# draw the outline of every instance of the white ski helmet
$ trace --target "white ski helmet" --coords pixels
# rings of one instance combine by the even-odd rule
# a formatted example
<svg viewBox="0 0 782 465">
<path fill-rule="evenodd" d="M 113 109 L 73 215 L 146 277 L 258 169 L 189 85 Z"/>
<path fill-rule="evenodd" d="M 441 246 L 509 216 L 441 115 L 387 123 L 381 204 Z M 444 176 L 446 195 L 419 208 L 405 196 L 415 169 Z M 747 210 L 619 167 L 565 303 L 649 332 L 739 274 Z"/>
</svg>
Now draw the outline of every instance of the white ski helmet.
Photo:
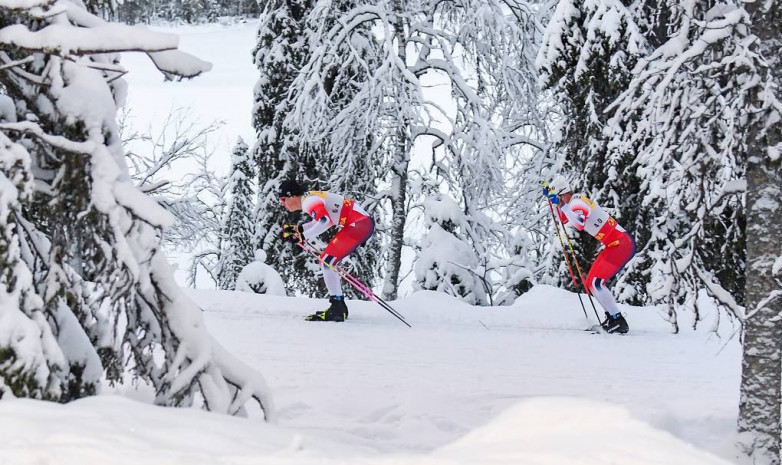
<svg viewBox="0 0 782 465">
<path fill-rule="evenodd" d="M 557 175 L 549 182 L 548 186 L 551 191 L 559 195 L 566 193 L 573 192 L 569 182 L 565 177 L 561 175 Z"/>
</svg>

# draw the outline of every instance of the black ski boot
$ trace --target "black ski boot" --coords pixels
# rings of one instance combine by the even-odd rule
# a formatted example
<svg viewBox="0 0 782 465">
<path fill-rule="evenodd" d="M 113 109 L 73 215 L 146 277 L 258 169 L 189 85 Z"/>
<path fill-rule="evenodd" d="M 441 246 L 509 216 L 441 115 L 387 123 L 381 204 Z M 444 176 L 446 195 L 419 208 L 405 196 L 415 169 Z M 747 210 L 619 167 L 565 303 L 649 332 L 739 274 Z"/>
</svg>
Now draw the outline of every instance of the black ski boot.
<svg viewBox="0 0 782 465">
<path fill-rule="evenodd" d="M 319 311 L 314 314 L 307 316 L 304 320 L 311 321 L 329 321 L 342 322 L 348 318 L 348 309 L 342 296 L 331 296 L 329 300 L 330 306 L 326 311 Z"/>
<path fill-rule="evenodd" d="M 600 324 L 604 331 L 608 333 L 626 334 L 629 330 L 628 324 L 623 315 L 619 312 L 616 316 L 612 316 L 607 312 L 605 312 L 606 320 Z"/>
</svg>

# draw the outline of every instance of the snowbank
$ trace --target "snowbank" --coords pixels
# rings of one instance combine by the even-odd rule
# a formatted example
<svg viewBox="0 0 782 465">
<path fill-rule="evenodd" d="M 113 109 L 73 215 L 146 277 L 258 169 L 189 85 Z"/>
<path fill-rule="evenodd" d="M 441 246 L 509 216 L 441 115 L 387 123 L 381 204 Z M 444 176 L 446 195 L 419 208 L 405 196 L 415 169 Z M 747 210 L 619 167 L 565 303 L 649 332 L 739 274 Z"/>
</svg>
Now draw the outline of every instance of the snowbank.
<svg viewBox="0 0 782 465">
<path fill-rule="evenodd" d="M 663 465 L 725 465 L 729 463 L 693 447 L 632 417 L 626 410 L 598 402 L 564 398 L 531 399 L 513 406 L 489 424 L 475 430 L 453 443 L 429 454 L 381 455 L 362 448 L 318 439 L 315 434 L 302 435 L 291 430 L 255 421 L 188 409 L 176 409 L 150 406 L 117 396 L 100 396 L 65 405 L 28 400 L 13 400 L 0 403 L 0 462 L 7 465 L 43 464 L 76 465 L 104 463 L 114 465 L 163 464 L 212 465 L 216 464 L 313 465 L 343 464 L 348 465 L 394 464 L 399 465 L 520 465 L 604 464 Z"/>
</svg>

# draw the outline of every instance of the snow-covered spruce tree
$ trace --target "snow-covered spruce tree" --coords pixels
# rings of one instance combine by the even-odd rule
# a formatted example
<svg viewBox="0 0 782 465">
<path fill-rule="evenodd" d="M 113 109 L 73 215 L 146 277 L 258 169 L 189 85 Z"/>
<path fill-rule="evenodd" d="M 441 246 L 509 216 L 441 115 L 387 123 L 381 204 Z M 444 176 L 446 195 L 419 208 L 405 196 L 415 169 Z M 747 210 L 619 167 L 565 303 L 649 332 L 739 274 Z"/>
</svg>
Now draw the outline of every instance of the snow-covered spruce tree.
<svg viewBox="0 0 782 465">
<path fill-rule="evenodd" d="M 254 245 L 255 235 L 254 213 L 255 209 L 254 198 L 256 194 L 253 185 L 257 178 L 251 158 L 249 148 L 242 138 L 239 138 L 232 152 L 232 166 L 227 189 L 229 197 L 224 219 L 218 270 L 218 287 L 221 289 L 234 290 L 236 282 L 236 277 L 242 269 L 253 260 L 255 249 Z"/>
<path fill-rule="evenodd" d="M 282 180 L 297 179 L 311 189 L 325 188 L 319 175 L 320 171 L 316 161 L 303 150 L 301 138 L 297 132 L 284 125 L 285 118 L 292 110 L 288 100 L 288 93 L 308 54 L 308 41 L 306 33 L 307 16 L 314 2 L 310 0 L 298 0 L 292 1 L 272 0 L 267 3 L 259 21 L 258 42 L 254 52 L 254 61 L 260 75 L 254 91 L 253 123 L 258 137 L 253 152 L 253 160 L 258 170 L 258 200 L 256 216 L 257 246 L 267 254 L 267 263 L 281 273 L 288 287 L 309 295 L 322 295 L 324 289 L 319 280 L 313 279 L 311 274 L 301 272 L 311 265 L 311 259 L 297 248 L 283 242 L 280 238 L 282 223 L 302 223 L 301 215 L 288 213 L 281 205 L 277 196 L 277 188 Z"/>
<path fill-rule="evenodd" d="M 645 289 L 635 289 L 648 302 L 665 304 L 674 330 L 678 329 L 677 308 L 689 308 L 694 312 L 693 327 L 704 318 L 698 303 L 700 295 L 708 296 L 733 315 L 741 316 L 744 300 L 745 226 L 744 173 L 746 160 L 749 93 L 758 76 L 759 58 L 748 46 L 746 13 L 736 5 L 720 2 L 680 1 L 669 17 L 670 38 L 638 63 L 627 91 L 617 100 L 615 113 L 605 132 L 612 136 L 611 151 L 621 157 L 630 154 L 636 158 L 632 168 L 640 179 L 641 209 L 647 219 L 647 232 L 639 243 L 639 253 L 630 268 L 643 271 Z M 719 315 L 709 315 L 714 330 L 719 323 Z"/>
<path fill-rule="evenodd" d="M 782 366 L 780 362 L 782 355 L 782 319 L 782 218 L 779 214 L 782 195 L 782 104 L 779 97 L 782 86 L 782 61 L 779 52 L 782 47 L 782 3 L 778 1 L 744 4 L 749 15 L 750 31 L 757 39 L 753 44 L 766 61 L 764 66 L 755 69 L 760 78 L 751 88 L 748 101 L 752 109 L 752 122 L 747 139 L 747 217 L 746 240 L 747 246 L 746 317 L 744 321 L 742 375 L 738 425 L 741 449 L 756 463 L 779 465 L 782 461 L 781 426 L 780 409 L 782 402 Z"/>
<path fill-rule="evenodd" d="M 428 227 L 427 235 L 421 240 L 421 249 L 414 266 L 416 280 L 414 286 L 418 289 L 438 291 L 457 297 L 472 305 L 485 305 L 487 301 L 487 290 L 481 276 L 475 272 L 480 264 L 476 252 L 464 239 L 463 231 L 468 228 L 466 218 L 459 205 L 452 199 L 443 195 L 433 195 L 424 200 L 424 206 Z"/>
<path fill-rule="evenodd" d="M 609 157 L 607 147 L 608 137 L 602 133 L 610 115 L 606 111 L 611 102 L 627 88 L 631 70 L 644 50 L 645 40 L 635 22 L 632 12 L 619 0 L 590 0 L 582 1 L 564 0 L 558 2 L 547 26 L 537 63 L 541 73 L 541 85 L 550 90 L 560 105 L 563 116 L 556 147 L 562 157 L 564 175 L 569 178 L 577 191 L 585 193 L 608 209 L 634 236 L 645 227 L 642 216 L 637 218 L 641 201 L 638 195 L 638 183 L 632 170 L 626 169 L 633 161 L 632 153 L 621 157 Z M 599 246 L 597 241 L 574 241 L 579 262 L 586 265 L 593 259 Z M 559 273 L 560 284 L 572 287 L 572 281 L 567 273 Z"/>
<path fill-rule="evenodd" d="M 411 147 L 425 136 L 437 141 L 433 170 L 447 172 L 456 196 L 470 198 L 469 213 L 478 215 L 489 194 L 505 186 L 503 157 L 509 147 L 530 142 L 519 133 L 530 120 L 505 97 L 526 86 L 527 75 L 517 71 L 518 45 L 524 36 L 519 18 L 526 17 L 518 6 L 499 1 L 419 2 L 384 1 L 369 3 L 355 2 L 355 7 L 343 13 L 335 25 L 317 36 L 311 57 L 294 83 L 296 111 L 288 117 L 289 126 L 298 128 L 308 144 L 324 148 L 329 159 L 337 160 L 353 153 L 363 153 L 367 139 L 373 141 L 368 165 L 375 168 L 383 210 L 381 230 L 387 251 L 383 293 L 386 298 L 396 297 L 407 219 L 412 206 L 409 166 Z M 329 85 L 335 64 L 340 64 L 341 71 L 359 65 L 365 71 L 336 82 L 355 88 L 350 99 L 342 99 L 337 106 L 330 100 Z M 420 79 L 437 80 L 450 87 L 457 112 L 455 117 L 439 105 L 440 96 L 428 98 Z M 486 216 L 476 221 L 476 225 L 493 227 Z M 497 71 L 489 78 L 472 79 L 488 70 Z M 446 130 L 438 128 L 437 121 L 446 121 Z M 487 45 L 475 47 L 477 37 Z M 476 56 L 487 54 L 482 63 Z"/>
<path fill-rule="evenodd" d="M 0 314 L 3 322 L 0 326 L 0 398 L 17 397 L 30 397 L 42 399 L 60 399 L 68 378 L 66 357 L 57 343 L 46 316 L 42 298 L 36 291 L 31 268 L 22 258 L 20 234 L 24 226 L 17 217 L 22 201 L 29 201 L 32 192 L 31 159 L 24 146 L 9 139 L 4 133 L 0 133 L 0 225 L 2 229 L 0 237 Z"/>
<path fill-rule="evenodd" d="M 326 180 L 324 187 L 354 199 L 376 219 L 376 233 L 361 248 L 359 253 L 352 254 L 340 263 L 340 267 L 345 269 L 362 281 L 371 285 L 382 277 L 383 271 L 380 262 L 383 256 L 384 214 L 377 191 L 379 174 L 370 154 L 376 141 L 372 135 L 363 135 L 360 128 L 343 126 L 335 128 L 341 135 L 304 144 L 303 149 L 312 155 L 320 178 Z M 359 88 L 353 83 L 364 81 L 367 74 L 367 66 L 356 60 L 350 63 L 336 61 L 322 62 L 322 84 L 334 114 L 351 104 Z M 307 18 L 307 36 L 311 47 L 315 48 L 324 42 L 322 36 L 332 29 L 341 15 L 355 7 L 357 2 L 353 0 L 341 0 L 330 2 L 319 2 Z M 357 46 L 364 63 L 373 63 L 373 57 L 365 53 L 370 50 L 360 43 L 356 44 L 345 43 L 342 47 Z M 349 147 L 329 147 L 335 138 L 352 141 Z M 343 286 L 343 291 L 350 296 L 362 296 L 351 286 Z M 298 133 L 299 129 L 295 123 L 290 128 Z"/>
<path fill-rule="evenodd" d="M 7 297 L 0 309 L 0 396 L 24 396 L 64 401 L 97 393 L 103 376 L 110 382 L 122 382 L 125 368 L 131 371 L 131 377 L 155 387 L 157 404 L 177 406 L 190 405 L 198 396 L 208 410 L 242 414 L 249 399 L 255 399 L 268 418 L 272 413 L 264 380 L 224 351 L 206 331 L 200 309 L 181 292 L 160 249 L 163 230 L 171 216 L 133 185 L 126 166 L 116 123 L 117 105 L 124 99 L 123 69 L 117 65 L 117 51 L 145 51 L 166 76 L 192 77 L 208 69 L 209 65 L 176 50 L 177 37 L 104 22 L 77 4 L 65 1 L 54 3 L 44 0 L 23 3 L 0 1 L 0 67 L 0 85 L 17 109 L 17 121 L 1 123 L 0 156 L 2 173 L 2 235 L 0 252 L 3 262 L 0 291 Z"/>
</svg>

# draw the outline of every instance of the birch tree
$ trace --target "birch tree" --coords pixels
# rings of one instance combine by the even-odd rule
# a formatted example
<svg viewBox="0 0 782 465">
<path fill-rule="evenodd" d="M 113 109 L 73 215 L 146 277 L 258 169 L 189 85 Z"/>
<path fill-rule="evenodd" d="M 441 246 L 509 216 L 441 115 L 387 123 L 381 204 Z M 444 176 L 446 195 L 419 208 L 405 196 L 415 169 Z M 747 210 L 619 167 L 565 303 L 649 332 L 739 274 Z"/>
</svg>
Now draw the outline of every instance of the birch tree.
<svg viewBox="0 0 782 465">
<path fill-rule="evenodd" d="M 751 21 L 749 41 L 765 60 L 756 70 L 758 79 L 744 81 L 750 88 L 749 99 L 752 122 L 748 136 L 747 161 L 747 279 L 746 283 L 747 313 L 744 321 L 742 375 L 738 425 L 741 449 L 756 463 L 779 465 L 782 460 L 780 409 L 782 405 L 781 385 L 782 331 L 782 219 L 779 214 L 782 190 L 782 103 L 779 97 L 782 84 L 782 61 L 778 52 L 782 46 L 782 5 L 778 0 L 761 3 L 745 3 Z"/>
<path fill-rule="evenodd" d="M 322 147 L 328 160 L 365 152 L 366 140 L 373 142 L 367 154 L 378 173 L 378 200 L 382 205 L 381 228 L 387 261 L 383 291 L 385 298 L 396 298 L 399 282 L 402 250 L 406 243 L 405 229 L 411 208 L 422 200 L 410 197 L 415 186 L 410 184 L 411 156 L 415 143 L 433 143 L 432 169 L 441 180 L 449 183 L 462 204 L 476 217 L 493 192 L 503 191 L 510 180 L 504 177 L 509 159 L 504 157 L 509 148 L 524 144 L 537 149 L 541 147 L 522 130 L 529 130 L 530 120 L 508 97 L 520 96 L 531 75 L 516 71 L 516 64 L 530 58 L 529 51 L 511 53 L 512 44 L 526 43 L 536 27 L 532 12 L 516 2 L 431 2 L 425 1 L 405 2 L 388 0 L 374 4 L 359 3 L 342 14 L 334 25 L 311 41 L 312 54 L 295 81 L 292 93 L 295 111 L 288 116 L 286 125 L 296 128 L 309 145 Z M 423 80 L 438 80 L 445 85 L 456 108 L 455 115 L 439 105 L 440 97 L 427 96 Z M 336 105 L 331 98 L 329 86 L 332 81 L 353 90 Z M 336 65 L 340 71 L 358 66 L 363 72 L 347 75 L 349 79 L 329 79 Z M 476 231 L 491 223 L 487 217 L 476 222 Z"/>
</svg>

